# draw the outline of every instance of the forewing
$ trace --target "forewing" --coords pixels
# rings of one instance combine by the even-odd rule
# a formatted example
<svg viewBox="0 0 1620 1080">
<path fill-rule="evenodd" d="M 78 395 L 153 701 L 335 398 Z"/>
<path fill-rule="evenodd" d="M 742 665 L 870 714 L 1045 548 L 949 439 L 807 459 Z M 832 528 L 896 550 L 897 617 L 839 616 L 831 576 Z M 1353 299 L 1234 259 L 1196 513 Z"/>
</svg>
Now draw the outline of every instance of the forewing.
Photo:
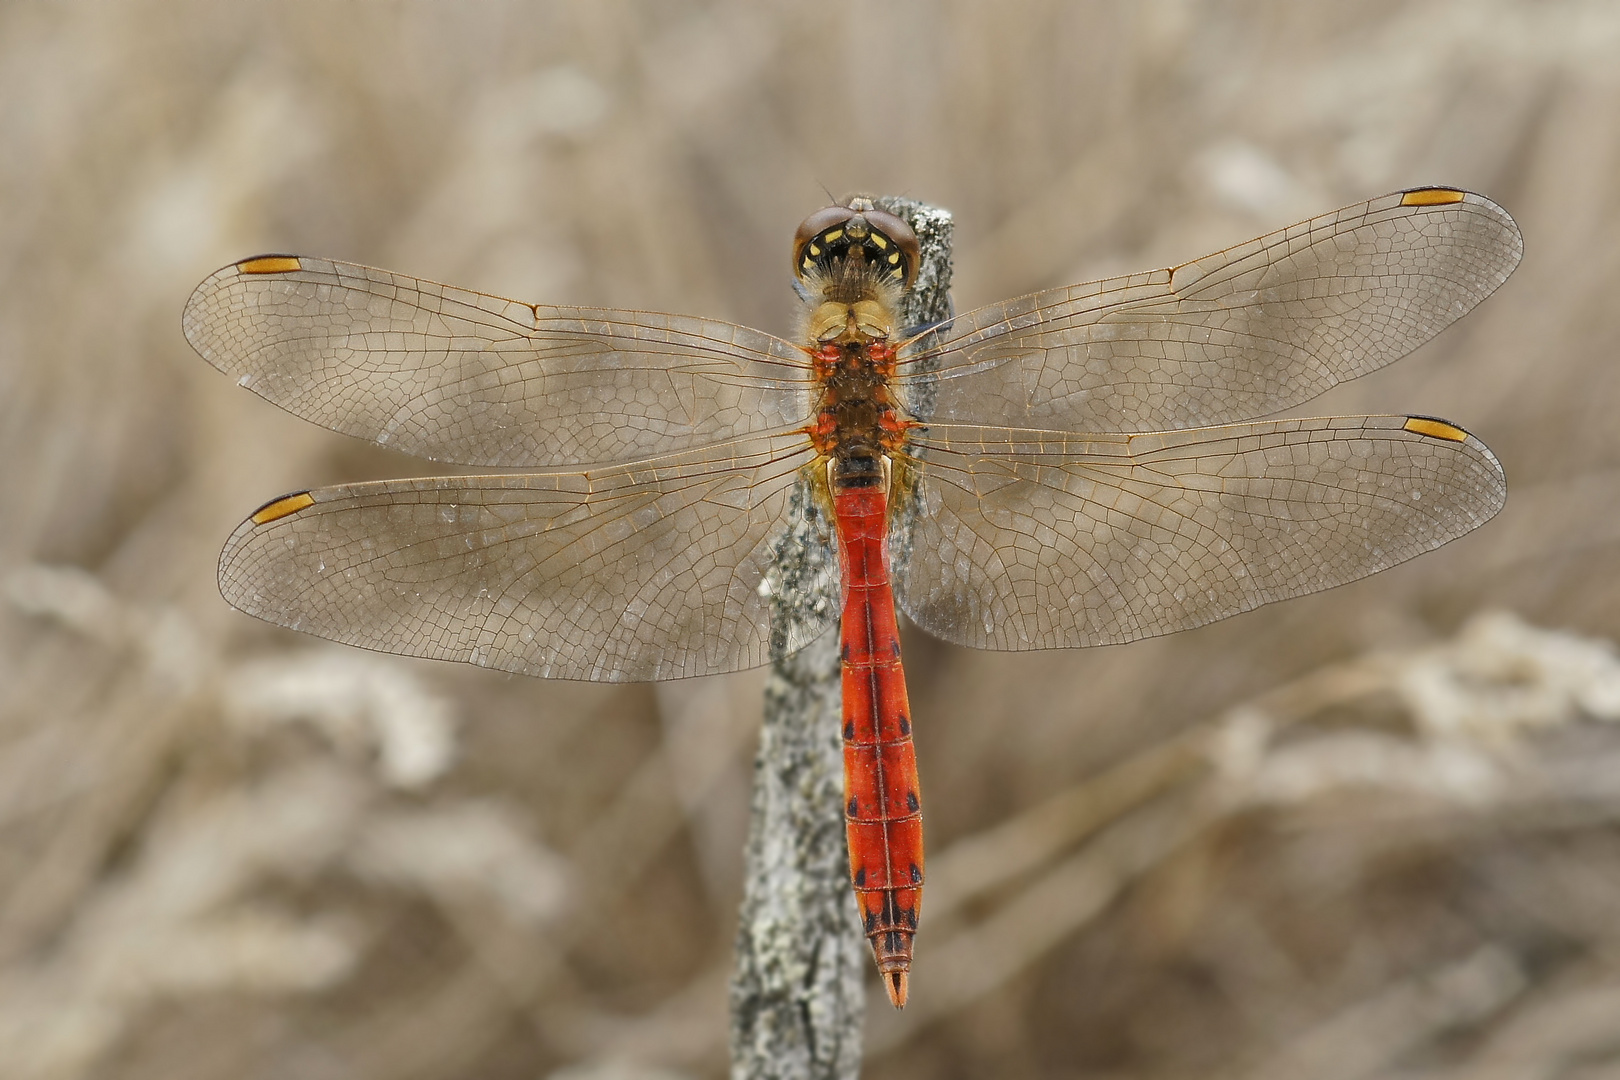
<svg viewBox="0 0 1620 1080">
<path fill-rule="evenodd" d="M 1097 432 L 1144 432 L 1250 420 L 1302 403 L 1338 383 L 1384 366 L 1411 351 L 1477 305 L 1506 279 L 1521 258 L 1521 237 L 1509 214 L 1483 196 L 1449 189 L 1416 189 L 1349 206 L 1175 268 L 1039 292 L 957 316 L 948 329 L 920 339 L 904 360 L 903 399 L 918 415 L 936 420 Z"/>
<path fill-rule="evenodd" d="M 810 413 L 810 378 L 802 352 L 777 338 L 730 323 L 666 314 L 528 305 L 353 264 L 304 257 L 268 256 L 226 266 L 201 283 L 188 302 L 182 319 L 186 338 L 208 362 L 275 404 L 322 426 L 423 457 L 478 466 L 530 467 L 643 458 L 804 422 Z"/>
<path fill-rule="evenodd" d="M 462 661 L 530 675 L 615 682 L 676 678 L 735 670 L 767 661 L 768 600 L 759 586 L 777 536 L 787 528 L 786 499 L 797 469 L 815 456 L 799 431 L 742 439 L 731 446 L 597 469 L 497 476 L 446 477 L 341 485 L 290 495 L 267 505 L 235 530 L 220 557 L 219 586 L 231 605 L 269 621 L 352 645 L 407 655 Z"/>
<path fill-rule="evenodd" d="M 979 648 L 1017 650 L 1119 643 L 1190 628 L 1264 604 L 1346 583 L 1433 549 L 1481 525 L 1503 506 L 1506 484 L 1498 461 L 1478 439 L 1445 422 L 1401 415 L 1277 421 L 1162 433 L 1090 436 L 1038 431 L 935 425 L 916 440 L 927 460 L 912 463 L 920 504 L 911 541 L 915 556 L 896 568 L 897 595 L 908 616 L 925 630 L 950 641 Z"/>
</svg>

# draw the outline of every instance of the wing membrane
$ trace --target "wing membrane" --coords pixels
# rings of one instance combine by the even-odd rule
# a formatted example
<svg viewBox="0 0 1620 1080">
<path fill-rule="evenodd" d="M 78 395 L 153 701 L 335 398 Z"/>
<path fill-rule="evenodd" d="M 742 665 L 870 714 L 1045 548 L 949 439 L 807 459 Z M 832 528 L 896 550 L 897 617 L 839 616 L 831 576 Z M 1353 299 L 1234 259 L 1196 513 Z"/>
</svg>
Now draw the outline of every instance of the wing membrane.
<svg viewBox="0 0 1620 1080">
<path fill-rule="evenodd" d="M 921 556 L 896 569 L 896 592 L 905 611 L 920 627 L 947 640 L 979 648 L 1018 650 L 1118 643 L 1190 628 L 1267 603 L 1346 583 L 1438 547 L 1480 525 L 1501 509 L 1506 483 L 1496 458 L 1479 440 L 1444 422 L 1400 415 L 1278 421 L 1164 433 L 1093 435 L 933 424 L 917 441 L 928 457 L 914 463 L 920 503 L 911 543 Z"/>
<path fill-rule="evenodd" d="M 1300 404 L 1342 381 L 1373 371 L 1408 353 L 1477 305 L 1506 279 L 1519 260 L 1523 244 L 1513 219 L 1495 203 L 1476 194 L 1436 188 L 1391 194 L 1320 216 L 1181 266 L 1032 294 L 969 312 L 914 348 L 908 404 L 927 419 L 1083 431 L 1145 432 L 1249 420 Z"/>
<path fill-rule="evenodd" d="M 729 323 L 666 314 L 528 305 L 354 264 L 302 257 L 262 257 L 227 266 L 205 280 L 189 299 L 182 321 L 187 339 L 211 364 L 277 405 L 317 424 L 427 458 L 480 466 L 527 467 L 644 458 L 804 422 L 810 411 L 810 379 L 801 351 L 778 338 Z"/>
<path fill-rule="evenodd" d="M 767 661 L 768 605 L 759 584 L 772 556 L 773 538 L 787 527 L 787 496 L 797 469 L 815 456 L 798 431 L 784 431 L 690 453 L 597 469 L 372 482 L 323 488 L 272 502 L 236 529 L 222 553 L 218 580 L 227 601 L 251 615 L 345 643 L 400 654 L 463 661 L 531 675 L 616 682 L 674 678 L 734 670 Z"/>
</svg>

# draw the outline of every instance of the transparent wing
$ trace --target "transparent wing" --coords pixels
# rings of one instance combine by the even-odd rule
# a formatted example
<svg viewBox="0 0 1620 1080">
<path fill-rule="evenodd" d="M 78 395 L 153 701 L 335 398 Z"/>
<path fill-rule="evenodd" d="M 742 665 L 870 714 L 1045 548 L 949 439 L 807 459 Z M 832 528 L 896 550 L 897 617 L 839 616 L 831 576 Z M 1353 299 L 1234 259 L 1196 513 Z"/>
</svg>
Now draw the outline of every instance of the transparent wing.
<svg viewBox="0 0 1620 1080">
<path fill-rule="evenodd" d="M 1279 421 L 1139 435 L 1087 435 L 935 424 L 915 440 L 927 460 L 912 462 L 920 504 L 911 541 L 919 556 L 896 568 L 896 591 L 905 612 L 922 628 L 949 641 L 980 648 L 1018 650 L 1118 643 L 1190 628 L 1274 601 L 1340 585 L 1433 549 L 1481 525 L 1501 508 L 1506 484 L 1497 459 L 1476 438 L 1446 422 L 1400 415 Z"/>
<path fill-rule="evenodd" d="M 266 620 L 345 643 L 387 652 L 467 662 L 530 675 L 617 682 L 675 678 L 735 670 L 767 661 L 768 599 L 759 588 L 776 536 L 787 528 L 786 500 L 797 470 L 815 457 L 801 432 L 786 431 L 688 453 L 609 467 L 500 476 L 445 477 L 342 485 L 290 495 L 267 505 L 237 528 L 221 553 L 219 587 L 231 605 Z"/>
<path fill-rule="evenodd" d="M 203 281 L 189 300 L 182 319 L 185 336 L 207 361 L 278 406 L 322 426 L 432 459 L 482 466 L 531 467 L 648 457 L 804 422 L 810 413 L 810 375 L 801 350 L 770 335 L 720 321 L 654 313 L 532 306 L 349 263 L 303 257 L 266 256 L 227 266 Z"/>
<path fill-rule="evenodd" d="M 959 315 L 941 337 L 923 337 L 908 357 L 904 400 L 915 415 L 936 420 L 1099 432 L 1145 432 L 1226 423 L 1264 416 L 1306 401 L 1339 382 L 1370 372 L 1403 356 L 1477 305 L 1506 279 L 1522 255 L 1521 235 L 1505 210 L 1479 195 L 1448 189 L 1415 189 L 1340 209 L 1181 266 L 1032 294 Z"/>
</svg>

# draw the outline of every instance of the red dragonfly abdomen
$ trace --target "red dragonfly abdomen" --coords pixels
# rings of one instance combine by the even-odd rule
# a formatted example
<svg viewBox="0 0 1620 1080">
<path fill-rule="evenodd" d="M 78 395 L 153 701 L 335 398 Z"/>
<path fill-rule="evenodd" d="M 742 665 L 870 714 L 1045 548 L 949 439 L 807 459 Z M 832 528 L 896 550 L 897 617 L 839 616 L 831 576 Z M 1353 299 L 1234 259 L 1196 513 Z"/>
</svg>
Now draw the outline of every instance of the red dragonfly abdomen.
<svg viewBox="0 0 1620 1080">
<path fill-rule="evenodd" d="M 887 494 L 883 485 L 840 487 L 835 479 L 833 495 L 843 584 L 841 663 L 844 719 L 846 822 L 852 881 L 864 926 L 889 998 L 898 1007 L 905 1003 L 923 881 L 924 863 L 919 788 L 894 603 L 889 579 L 886 545 Z"/>
</svg>

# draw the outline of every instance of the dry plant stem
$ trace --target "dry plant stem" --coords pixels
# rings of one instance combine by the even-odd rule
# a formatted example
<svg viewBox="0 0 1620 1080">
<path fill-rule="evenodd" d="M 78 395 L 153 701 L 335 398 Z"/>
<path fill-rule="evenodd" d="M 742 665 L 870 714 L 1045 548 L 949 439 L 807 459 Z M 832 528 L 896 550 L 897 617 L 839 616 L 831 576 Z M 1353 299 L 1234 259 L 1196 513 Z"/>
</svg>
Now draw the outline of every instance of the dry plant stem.
<svg viewBox="0 0 1620 1080">
<path fill-rule="evenodd" d="M 731 1076 L 737 1080 L 827 1080 L 857 1077 L 861 1059 L 861 1026 L 865 1009 L 862 979 L 871 962 L 850 892 L 843 812 L 843 748 L 841 738 L 841 690 L 836 628 L 792 656 L 781 655 L 794 626 L 835 624 L 839 598 L 835 557 L 809 494 L 802 485 L 794 494 L 789 529 L 779 542 L 769 583 L 773 598 L 773 663 L 767 686 L 750 821 L 745 882 L 731 991 Z M 884 196 L 877 205 L 911 223 L 921 243 L 919 276 L 902 310 L 908 327 L 935 323 L 950 317 L 952 219 L 947 212 L 909 200 Z M 898 564 L 909 554 L 901 543 L 891 557 Z M 909 508 L 899 507 L 902 525 Z"/>
</svg>

